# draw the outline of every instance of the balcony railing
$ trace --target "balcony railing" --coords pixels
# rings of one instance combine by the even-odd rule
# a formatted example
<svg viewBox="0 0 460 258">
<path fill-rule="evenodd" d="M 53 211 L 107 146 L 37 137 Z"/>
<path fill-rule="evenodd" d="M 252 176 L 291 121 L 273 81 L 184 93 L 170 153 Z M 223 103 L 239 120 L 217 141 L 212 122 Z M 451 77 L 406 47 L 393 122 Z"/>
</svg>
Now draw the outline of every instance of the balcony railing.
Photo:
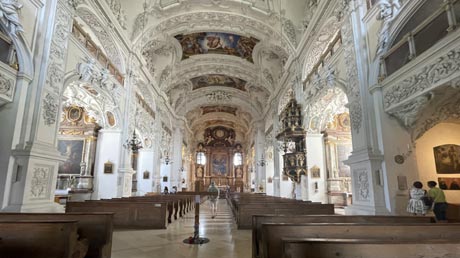
<svg viewBox="0 0 460 258">
<path fill-rule="evenodd" d="M 456 29 L 457 25 L 460 21 L 460 0 L 451 0 L 445 2 L 427 18 L 411 31 L 408 33 L 387 52 L 382 58 L 382 67 L 381 78 L 383 79 L 397 71 L 416 57 L 429 49 L 439 41 Z"/>
</svg>

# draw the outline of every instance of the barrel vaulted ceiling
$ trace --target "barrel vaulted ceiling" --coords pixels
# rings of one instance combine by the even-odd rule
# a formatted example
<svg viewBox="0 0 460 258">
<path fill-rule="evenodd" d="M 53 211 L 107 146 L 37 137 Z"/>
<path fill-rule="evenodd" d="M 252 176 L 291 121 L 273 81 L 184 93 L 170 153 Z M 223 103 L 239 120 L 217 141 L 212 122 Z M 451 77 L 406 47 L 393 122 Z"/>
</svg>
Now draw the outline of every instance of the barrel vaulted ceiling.
<svg viewBox="0 0 460 258">
<path fill-rule="evenodd" d="M 277 89 L 278 83 L 284 72 L 283 68 L 290 55 L 294 53 L 302 26 L 307 0 L 151 0 L 138 0 L 134 1 L 120 1 L 121 5 L 126 11 L 128 32 L 134 45 L 134 50 L 142 54 L 145 64 L 159 87 L 166 95 L 170 105 L 177 115 L 186 117 L 189 126 L 198 138 L 202 137 L 202 132 L 208 127 L 219 125 L 233 128 L 242 142 L 254 123 L 260 119 Z"/>
</svg>

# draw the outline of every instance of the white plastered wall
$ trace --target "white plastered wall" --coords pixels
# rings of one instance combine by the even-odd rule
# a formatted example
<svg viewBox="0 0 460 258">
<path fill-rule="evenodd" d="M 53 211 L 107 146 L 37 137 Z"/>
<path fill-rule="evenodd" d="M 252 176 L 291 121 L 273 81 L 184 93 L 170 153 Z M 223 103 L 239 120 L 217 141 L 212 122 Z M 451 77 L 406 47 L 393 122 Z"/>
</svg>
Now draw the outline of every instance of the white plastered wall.
<svg viewBox="0 0 460 258">
<path fill-rule="evenodd" d="M 428 189 L 426 182 L 429 181 L 438 181 L 438 177 L 453 177 L 460 178 L 460 174 L 437 174 L 436 171 L 434 156 L 433 147 L 446 144 L 453 144 L 460 145 L 460 124 L 448 123 L 442 123 L 437 125 L 428 131 L 420 138 L 416 142 L 416 149 L 417 163 L 420 180 L 424 185 L 424 189 Z M 452 190 L 444 190 L 448 203 L 460 203 L 460 191 Z M 412 182 L 408 182 L 410 185 Z"/>
</svg>

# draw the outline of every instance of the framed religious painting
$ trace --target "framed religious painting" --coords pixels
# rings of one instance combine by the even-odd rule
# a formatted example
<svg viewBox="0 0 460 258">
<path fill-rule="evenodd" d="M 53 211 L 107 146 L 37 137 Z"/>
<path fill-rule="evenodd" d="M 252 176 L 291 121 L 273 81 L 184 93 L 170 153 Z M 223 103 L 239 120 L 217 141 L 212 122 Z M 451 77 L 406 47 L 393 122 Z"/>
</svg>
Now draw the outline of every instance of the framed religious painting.
<svg viewBox="0 0 460 258">
<path fill-rule="evenodd" d="M 59 174 L 80 174 L 82 158 L 83 158 L 84 141 L 83 139 L 79 140 L 58 140 L 58 150 L 61 154 L 61 155 L 66 157 L 65 161 L 60 163 L 58 171 Z"/>
<path fill-rule="evenodd" d="M 227 176 L 228 174 L 228 157 L 227 153 L 214 153 L 212 154 L 211 165 L 211 174 L 214 176 Z"/>
<path fill-rule="evenodd" d="M 455 174 L 460 173 L 460 145 L 452 144 L 446 144 L 444 145 L 437 146 L 433 148 L 437 175 L 438 174 Z"/>
<path fill-rule="evenodd" d="M 109 161 L 108 160 L 105 164 L 104 162 L 104 174 L 109 174 L 113 173 L 113 163 Z"/>
</svg>

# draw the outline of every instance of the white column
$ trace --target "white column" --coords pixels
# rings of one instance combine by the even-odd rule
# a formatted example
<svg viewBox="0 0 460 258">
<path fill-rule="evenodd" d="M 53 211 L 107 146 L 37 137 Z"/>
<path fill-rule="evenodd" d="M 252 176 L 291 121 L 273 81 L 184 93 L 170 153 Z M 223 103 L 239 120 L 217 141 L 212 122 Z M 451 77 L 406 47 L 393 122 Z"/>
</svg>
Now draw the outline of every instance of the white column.
<svg viewBox="0 0 460 258">
<path fill-rule="evenodd" d="M 272 145 L 273 145 L 273 167 L 274 171 L 273 182 L 273 195 L 276 196 L 281 196 L 281 191 L 280 189 L 281 185 L 282 167 L 280 163 L 282 163 L 282 159 L 280 159 L 280 155 L 279 144 L 278 140 L 276 138 L 276 134 L 279 130 L 279 116 L 277 112 L 277 108 L 273 106 L 273 135 L 274 133 Z"/>
<path fill-rule="evenodd" d="M 344 211 L 348 214 L 388 214 L 390 209 L 385 203 L 385 199 L 384 188 L 389 187 L 383 183 L 383 169 L 382 164 L 383 160 L 376 133 L 376 128 L 375 117 L 372 112 L 373 108 L 373 100 L 370 95 L 367 75 L 368 71 L 366 52 L 360 50 L 369 48 L 362 39 L 366 33 L 365 25 L 362 21 L 365 11 L 362 1 L 351 1 L 348 15 L 342 27 L 345 52 L 348 60 L 347 71 L 348 77 L 347 94 L 349 102 L 350 116 L 352 128 L 352 134 L 353 150 L 352 154 L 345 163 L 350 166 L 351 171 L 353 194 L 353 204 Z"/>
<path fill-rule="evenodd" d="M 173 133 L 172 141 L 172 147 L 171 158 L 173 162 L 171 165 L 171 176 L 169 181 L 171 186 L 170 191 L 172 187 L 172 186 L 176 186 L 178 189 L 181 188 L 180 179 L 180 169 L 182 166 L 182 147 L 183 135 L 180 128 L 176 127 Z"/>
<path fill-rule="evenodd" d="M 5 189 L 0 200 L 2 210 L 7 211 L 35 212 L 44 211 L 63 211 L 63 207 L 54 202 L 54 192 L 56 185 L 59 161 L 64 161 L 57 149 L 57 135 L 60 98 L 63 86 L 62 82 L 57 82 L 49 77 L 64 78 L 67 55 L 68 36 L 71 32 L 73 10 L 66 1 L 58 1 L 48 1 L 46 8 L 42 8 L 45 13 L 39 13 L 44 17 L 36 27 L 43 28 L 34 46 L 34 57 L 42 62 L 36 62 L 34 78 L 28 88 L 25 101 L 24 96 L 25 85 L 20 82 L 23 78 L 18 78 L 18 85 L 22 86 L 15 93 L 20 95 L 18 99 L 15 95 L 15 100 L 20 99 L 20 103 L 12 104 L 17 108 L 10 111 L 2 110 L 8 116 L 16 116 L 14 132 L 10 133 L 11 128 L 5 128 L 9 131 L 1 133 L 9 136 L 14 135 L 12 142 L 7 143 L 6 148 L 14 148 L 1 153 L 0 156 L 7 157 L 7 169 L 3 170 L 1 174 L 6 174 L 6 178 L 0 175 L 0 188 Z"/>
<path fill-rule="evenodd" d="M 94 191 L 91 199 L 108 199 L 117 197 L 117 189 L 118 181 L 117 172 L 120 166 L 120 150 L 122 147 L 121 134 L 122 136 L 121 130 L 108 130 L 104 129 L 99 131 L 98 137 L 98 141 L 96 149 L 96 153 L 94 177 Z M 112 168 L 111 173 L 105 173 L 104 168 L 104 163 L 112 163 Z"/>
</svg>

